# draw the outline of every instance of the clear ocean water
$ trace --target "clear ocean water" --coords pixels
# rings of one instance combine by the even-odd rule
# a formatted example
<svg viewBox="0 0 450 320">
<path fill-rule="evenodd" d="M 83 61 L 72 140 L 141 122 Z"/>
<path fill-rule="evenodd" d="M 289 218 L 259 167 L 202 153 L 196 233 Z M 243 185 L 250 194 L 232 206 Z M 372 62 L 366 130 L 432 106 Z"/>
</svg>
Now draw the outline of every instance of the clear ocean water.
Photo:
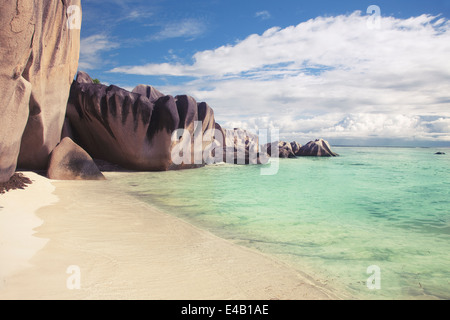
<svg viewBox="0 0 450 320">
<path fill-rule="evenodd" d="M 314 158 L 280 159 L 279 173 L 272 176 L 261 176 L 261 166 L 214 165 L 195 170 L 115 175 L 112 180 L 133 195 L 169 213 L 233 242 L 256 249 L 273 256 L 303 271 L 327 286 L 336 288 L 345 293 L 342 298 L 374 299 L 450 299 L 450 149 L 402 148 L 334 148 L 341 156 L 337 158 Z M 379 282 L 369 282 L 380 285 L 379 289 L 370 290 L 367 285 L 368 278 L 375 274 L 366 272 L 369 266 L 379 266 Z M 444 151 L 448 155 L 434 155 L 438 151 Z"/>
</svg>

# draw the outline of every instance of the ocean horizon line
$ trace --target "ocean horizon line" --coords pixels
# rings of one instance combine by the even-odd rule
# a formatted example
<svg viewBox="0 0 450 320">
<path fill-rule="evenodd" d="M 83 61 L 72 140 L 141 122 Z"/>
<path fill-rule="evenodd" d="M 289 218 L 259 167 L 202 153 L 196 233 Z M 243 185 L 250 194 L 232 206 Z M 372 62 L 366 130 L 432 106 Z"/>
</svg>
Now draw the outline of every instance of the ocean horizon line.
<svg viewBox="0 0 450 320">
<path fill-rule="evenodd" d="M 378 146 L 370 145 L 346 145 L 334 144 L 333 147 L 340 148 L 395 148 L 414 149 L 450 149 L 450 145 L 448 146 L 397 146 L 377 145 Z"/>
</svg>

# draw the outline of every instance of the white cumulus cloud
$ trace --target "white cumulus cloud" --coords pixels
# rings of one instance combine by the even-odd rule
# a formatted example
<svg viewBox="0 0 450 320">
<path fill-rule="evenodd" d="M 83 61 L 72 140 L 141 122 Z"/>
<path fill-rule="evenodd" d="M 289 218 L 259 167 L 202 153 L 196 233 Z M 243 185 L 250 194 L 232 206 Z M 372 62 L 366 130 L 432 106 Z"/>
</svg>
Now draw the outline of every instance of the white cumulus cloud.
<svg viewBox="0 0 450 320">
<path fill-rule="evenodd" d="M 450 95 L 450 64 L 448 60 L 450 49 L 450 22 L 443 18 L 426 15 L 404 19 L 381 17 L 380 29 L 371 30 L 367 26 L 368 16 L 357 11 L 352 14 L 330 17 L 320 17 L 285 28 L 273 27 L 260 34 L 254 34 L 237 43 L 224 45 L 219 48 L 196 52 L 192 64 L 168 63 L 118 67 L 110 71 L 120 73 L 159 76 L 190 76 L 195 80 L 161 88 L 166 93 L 174 94 L 187 93 L 200 100 L 207 101 L 214 109 L 218 120 L 226 123 L 255 128 L 264 125 L 278 126 L 286 134 L 320 134 L 332 137 L 391 137 L 449 141 Z M 431 122 L 425 117 L 436 117 Z"/>
</svg>

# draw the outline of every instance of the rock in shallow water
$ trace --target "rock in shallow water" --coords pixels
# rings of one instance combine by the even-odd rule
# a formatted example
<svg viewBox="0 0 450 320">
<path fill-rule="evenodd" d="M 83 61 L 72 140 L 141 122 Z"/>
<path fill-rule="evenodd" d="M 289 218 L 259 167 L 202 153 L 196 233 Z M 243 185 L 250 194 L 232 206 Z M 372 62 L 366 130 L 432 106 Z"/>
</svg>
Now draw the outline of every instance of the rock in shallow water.
<svg viewBox="0 0 450 320">
<path fill-rule="evenodd" d="M 310 156 L 327 157 L 338 156 L 338 154 L 333 152 L 328 142 L 322 139 L 317 139 L 317 140 L 309 142 L 309 143 L 299 149 L 298 156 Z"/>
<path fill-rule="evenodd" d="M 298 143 L 296 141 L 289 143 L 282 141 L 277 143 L 267 144 L 263 148 L 267 150 L 267 153 L 271 156 L 282 158 L 293 158 L 305 156 L 324 157 L 339 156 L 332 151 L 330 146 L 328 142 L 322 139 L 318 139 L 310 142 L 304 146 L 302 146 Z M 272 149 L 277 149 L 278 154 L 273 154 L 274 150 Z"/>
<path fill-rule="evenodd" d="M 246 130 L 238 128 L 234 128 L 233 130 L 223 129 L 217 122 L 215 126 L 217 134 L 221 136 L 215 138 L 219 140 L 219 144 L 222 146 L 223 158 L 223 162 L 230 164 L 246 165 L 251 164 L 259 164 L 266 163 L 269 158 L 259 152 L 259 139 L 258 135 L 251 133 Z"/>
<path fill-rule="evenodd" d="M 267 151 L 267 154 L 271 156 L 271 157 L 288 158 L 295 158 L 296 156 L 292 148 L 292 144 L 282 141 L 278 141 L 280 142 L 270 143 L 265 145 L 264 147 Z M 273 153 L 276 152 L 278 153 Z"/>
<path fill-rule="evenodd" d="M 302 144 L 301 146 L 298 142 L 294 141 L 295 142 L 291 142 L 291 146 L 292 152 L 293 152 L 295 156 L 299 156 L 300 148 L 301 150 Z"/>
</svg>

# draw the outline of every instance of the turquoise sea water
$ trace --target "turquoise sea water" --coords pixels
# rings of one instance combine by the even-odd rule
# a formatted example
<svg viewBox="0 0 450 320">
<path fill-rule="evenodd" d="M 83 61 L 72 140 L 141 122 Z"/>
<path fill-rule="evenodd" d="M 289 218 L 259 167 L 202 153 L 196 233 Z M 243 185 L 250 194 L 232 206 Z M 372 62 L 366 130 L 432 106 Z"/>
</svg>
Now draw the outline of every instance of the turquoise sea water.
<svg viewBox="0 0 450 320">
<path fill-rule="evenodd" d="M 195 170 L 117 175 L 112 180 L 133 195 L 167 212 L 182 218 L 217 235 L 243 245 L 258 249 L 296 267 L 331 287 L 338 288 L 345 298 L 370 299 L 450 299 L 450 155 L 435 155 L 436 149 L 378 148 L 334 148 L 341 156 L 337 158 L 314 158 L 280 159 L 279 173 L 272 176 L 261 176 L 261 166 L 214 165 Z M 368 266 L 378 266 L 380 270 L 380 289 L 369 290 L 367 280 L 373 273 L 367 273 Z"/>
</svg>

